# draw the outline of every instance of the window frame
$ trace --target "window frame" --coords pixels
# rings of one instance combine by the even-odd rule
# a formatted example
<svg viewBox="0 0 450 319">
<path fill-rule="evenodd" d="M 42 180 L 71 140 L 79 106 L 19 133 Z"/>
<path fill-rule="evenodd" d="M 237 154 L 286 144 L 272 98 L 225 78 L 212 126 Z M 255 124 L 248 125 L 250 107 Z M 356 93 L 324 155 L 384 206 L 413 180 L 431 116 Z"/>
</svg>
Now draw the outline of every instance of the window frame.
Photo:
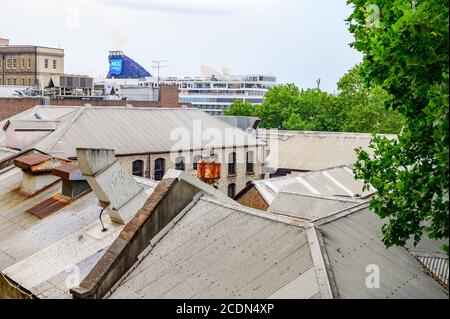
<svg viewBox="0 0 450 319">
<path fill-rule="evenodd" d="M 165 173 L 166 160 L 163 158 L 159 158 L 154 160 L 154 170 L 153 174 L 154 180 L 159 181 L 161 181 Z M 160 163 L 163 165 L 158 165 L 156 164 Z"/>
<path fill-rule="evenodd" d="M 145 171 L 145 165 L 143 160 L 134 160 L 132 164 L 132 174 L 133 176 L 144 177 Z M 135 164 L 139 164 L 139 169 L 136 168 Z M 140 174 L 137 173 L 141 172 L 140 173 Z"/>
</svg>

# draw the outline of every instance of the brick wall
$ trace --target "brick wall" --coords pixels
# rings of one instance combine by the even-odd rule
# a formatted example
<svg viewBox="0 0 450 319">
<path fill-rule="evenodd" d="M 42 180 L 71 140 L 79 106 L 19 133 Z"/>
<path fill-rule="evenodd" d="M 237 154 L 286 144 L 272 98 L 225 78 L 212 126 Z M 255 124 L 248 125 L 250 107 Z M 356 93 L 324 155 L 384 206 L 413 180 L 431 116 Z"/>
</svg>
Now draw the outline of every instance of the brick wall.
<svg viewBox="0 0 450 319">
<path fill-rule="evenodd" d="M 37 105 L 43 104 L 41 98 L 0 98 L 0 120 L 3 120 L 17 114 L 27 110 Z"/>
<path fill-rule="evenodd" d="M 242 194 L 236 201 L 245 206 L 261 210 L 266 211 L 268 210 L 269 206 L 265 201 L 254 185 L 252 185 L 249 189 Z"/>
<path fill-rule="evenodd" d="M 50 105 L 59 106 L 83 106 L 86 104 L 99 107 L 104 106 L 115 106 L 122 107 L 130 104 L 135 107 L 172 108 L 180 107 L 178 89 L 176 86 L 163 85 L 160 89 L 160 101 L 129 101 L 117 100 L 113 101 L 99 100 L 60 99 L 53 99 L 50 101 Z M 42 98 L 0 98 L 0 121 L 27 110 L 37 105 L 42 105 L 43 102 Z"/>
</svg>

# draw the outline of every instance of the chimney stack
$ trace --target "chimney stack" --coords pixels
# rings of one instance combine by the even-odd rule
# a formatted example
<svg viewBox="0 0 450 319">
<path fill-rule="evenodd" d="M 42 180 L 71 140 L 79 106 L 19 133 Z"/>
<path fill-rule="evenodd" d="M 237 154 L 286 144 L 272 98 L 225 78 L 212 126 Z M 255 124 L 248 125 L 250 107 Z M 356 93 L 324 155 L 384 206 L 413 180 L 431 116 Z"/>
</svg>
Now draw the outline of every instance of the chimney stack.
<svg viewBox="0 0 450 319">
<path fill-rule="evenodd" d="M 52 175 L 52 170 L 70 162 L 67 160 L 51 157 L 51 156 L 33 153 L 17 158 L 14 162 L 15 166 L 21 168 L 23 172 L 22 186 L 20 190 L 29 195 L 33 195 L 59 180 L 59 177 Z"/>
<path fill-rule="evenodd" d="M 90 187 L 86 179 L 80 169 L 78 165 L 74 163 L 69 163 L 53 170 L 53 175 L 60 177 L 62 180 L 62 195 L 70 198 L 74 198 L 90 189 Z"/>
<path fill-rule="evenodd" d="M 122 224 L 127 224 L 143 206 L 149 196 L 145 192 L 143 187 L 138 184 L 131 175 L 124 170 L 115 156 L 114 150 L 96 149 L 77 149 L 77 157 L 80 168 L 87 180 L 90 186 L 95 193 L 101 204 L 106 210 L 112 220 Z"/>
<path fill-rule="evenodd" d="M 0 38 L 0 46 L 9 46 L 9 41 L 10 43 L 9 39 Z"/>
</svg>

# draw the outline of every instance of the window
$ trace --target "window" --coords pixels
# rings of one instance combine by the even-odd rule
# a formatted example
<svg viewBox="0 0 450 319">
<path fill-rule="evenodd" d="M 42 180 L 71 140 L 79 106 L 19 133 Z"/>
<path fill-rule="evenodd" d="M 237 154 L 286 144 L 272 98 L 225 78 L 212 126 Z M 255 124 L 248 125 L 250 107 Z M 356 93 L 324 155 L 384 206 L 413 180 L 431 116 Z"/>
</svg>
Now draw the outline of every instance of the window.
<svg viewBox="0 0 450 319">
<path fill-rule="evenodd" d="M 236 184 L 233 183 L 228 186 L 228 195 L 230 198 L 234 198 L 236 194 Z"/>
<path fill-rule="evenodd" d="M 183 157 L 178 157 L 175 162 L 175 169 L 181 171 L 185 171 L 185 158 Z"/>
<path fill-rule="evenodd" d="M 25 59 L 21 59 L 21 69 L 25 69 Z"/>
<path fill-rule="evenodd" d="M 22 86 L 25 86 L 25 79 L 22 79 Z"/>
<path fill-rule="evenodd" d="M 165 169 L 165 160 L 162 158 L 158 158 L 160 159 L 155 160 L 154 177 L 155 180 L 157 181 L 161 181 L 164 175 Z"/>
<path fill-rule="evenodd" d="M 137 160 L 132 163 L 132 175 L 142 177 L 144 176 L 144 161 L 140 160 Z"/>
<path fill-rule="evenodd" d="M 17 81 L 14 77 L 13 81 L 13 85 L 17 85 Z"/>
<path fill-rule="evenodd" d="M 31 59 L 28 59 L 28 69 L 31 69 Z"/>
<path fill-rule="evenodd" d="M 8 78 L 7 81 L 7 85 L 11 85 L 11 79 Z"/>
<path fill-rule="evenodd" d="M 228 169 L 228 175 L 236 175 L 236 154 L 237 153 L 233 152 L 229 154 Z"/>
<path fill-rule="evenodd" d="M 53 60 L 53 69 L 56 69 L 57 67 L 57 61 L 55 60 Z"/>
<path fill-rule="evenodd" d="M 16 69 L 17 67 L 17 60 L 18 59 L 14 58 L 12 60 L 12 69 Z"/>
<path fill-rule="evenodd" d="M 31 83 L 31 79 L 28 79 L 28 86 L 29 86 L 33 85 Z"/>
<path fill-rule="evenodd" d="M 254 153 L 253 151 L 249 151 L 248 153 L 247 151 L 246 166 L 246 172 L 249 173 L 254 173 Z"/>
<path fill-rule="evenodd" d="M 45 59 L 44 67 L 47 69 L 49 68 L 49 59 Z"/>
<path fill-rule="evenodd" d="M 6 58 L 5 63 L 5 67 L 6 69 L 10 69 L 10 59 L 8 58 Z"/>
<path fill-rule="evenodd" d="M 198 167 L 198 163 L 202 160 L 202 156 L 200 155 L 196 155 L 195 157 L 194 155 L 193 162 L 193 170 L 197 171 Z"/>
</svg>

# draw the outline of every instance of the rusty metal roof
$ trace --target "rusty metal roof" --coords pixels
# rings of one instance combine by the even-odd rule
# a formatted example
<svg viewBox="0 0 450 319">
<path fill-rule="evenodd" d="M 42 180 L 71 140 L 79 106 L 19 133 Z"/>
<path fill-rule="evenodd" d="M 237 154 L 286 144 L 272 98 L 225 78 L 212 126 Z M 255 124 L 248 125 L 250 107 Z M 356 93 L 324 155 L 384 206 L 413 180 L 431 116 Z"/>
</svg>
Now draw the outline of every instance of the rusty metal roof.
<svg viewBox="0 0 450 319">
<path fill-rule="evenodd" d="M 90 189 L 74 197 L 70 198 L 61 194 L 58 194 L 48 199 L 29 209 L 30 210 L 27 211 L 41 219 L 47 217 L 65 207 L 92 191 Z"/>
<path fill-rule="evenodd" d="M 16 159 L 14 161 L 14 165 L 24 170 L 30 170 L 33 172 L 38 172 L 51 171 L 55 168 L 59 167 L 65 164 L 71 162 L 64 159 L 56 158 L 51 156 L 40 154 L 32 153 Z"/>
<path fill-rule="evenodd" d="M 52 157 L 47 155 L 39 154 L 29 154 L 22 157 L 15 159 L 14 164 L 18 167 L 24 169 L 30 169 L 31 167 L 32 166 L 40 164 L 48 160 L 52 159 Z"/>
<path fill-rule="evenodd" d="M 56 176 L 60 177 L 66 180 L 85 180 L 85 178 L 82 173 L 78 164 L 76 163 L 68 163 L 60 167 L 53 169 L 53 170 L 52 174 Z"/>
<path fill-rule="evenodd" d="M 106 213 L 103 220 L 109 230 L 104 233 L 98 219 L 101 209 L 98 205 L 98 200 L 93 191 L 69 202 L 61 196 L 61 182 L 57 182 L 41 192 L 31 196 L 23 194 L 19 191 L 22 180 L 22 171 L 17 167 L 0 174 L 0 272 L 38 298 L 72 298 L 68 290 L 72 287 L 67 285 L 68 267 L 79 267 L 81 280 L 105 252 L 107 247 L 115 240 L 123 226 L 111 222 Z M 143 186 L 149 195 L 157 183 L 141 178 L 135 178 Z M 45 218 L 41 218 L 51 211 L 55 211 Z"/>
</svg>

